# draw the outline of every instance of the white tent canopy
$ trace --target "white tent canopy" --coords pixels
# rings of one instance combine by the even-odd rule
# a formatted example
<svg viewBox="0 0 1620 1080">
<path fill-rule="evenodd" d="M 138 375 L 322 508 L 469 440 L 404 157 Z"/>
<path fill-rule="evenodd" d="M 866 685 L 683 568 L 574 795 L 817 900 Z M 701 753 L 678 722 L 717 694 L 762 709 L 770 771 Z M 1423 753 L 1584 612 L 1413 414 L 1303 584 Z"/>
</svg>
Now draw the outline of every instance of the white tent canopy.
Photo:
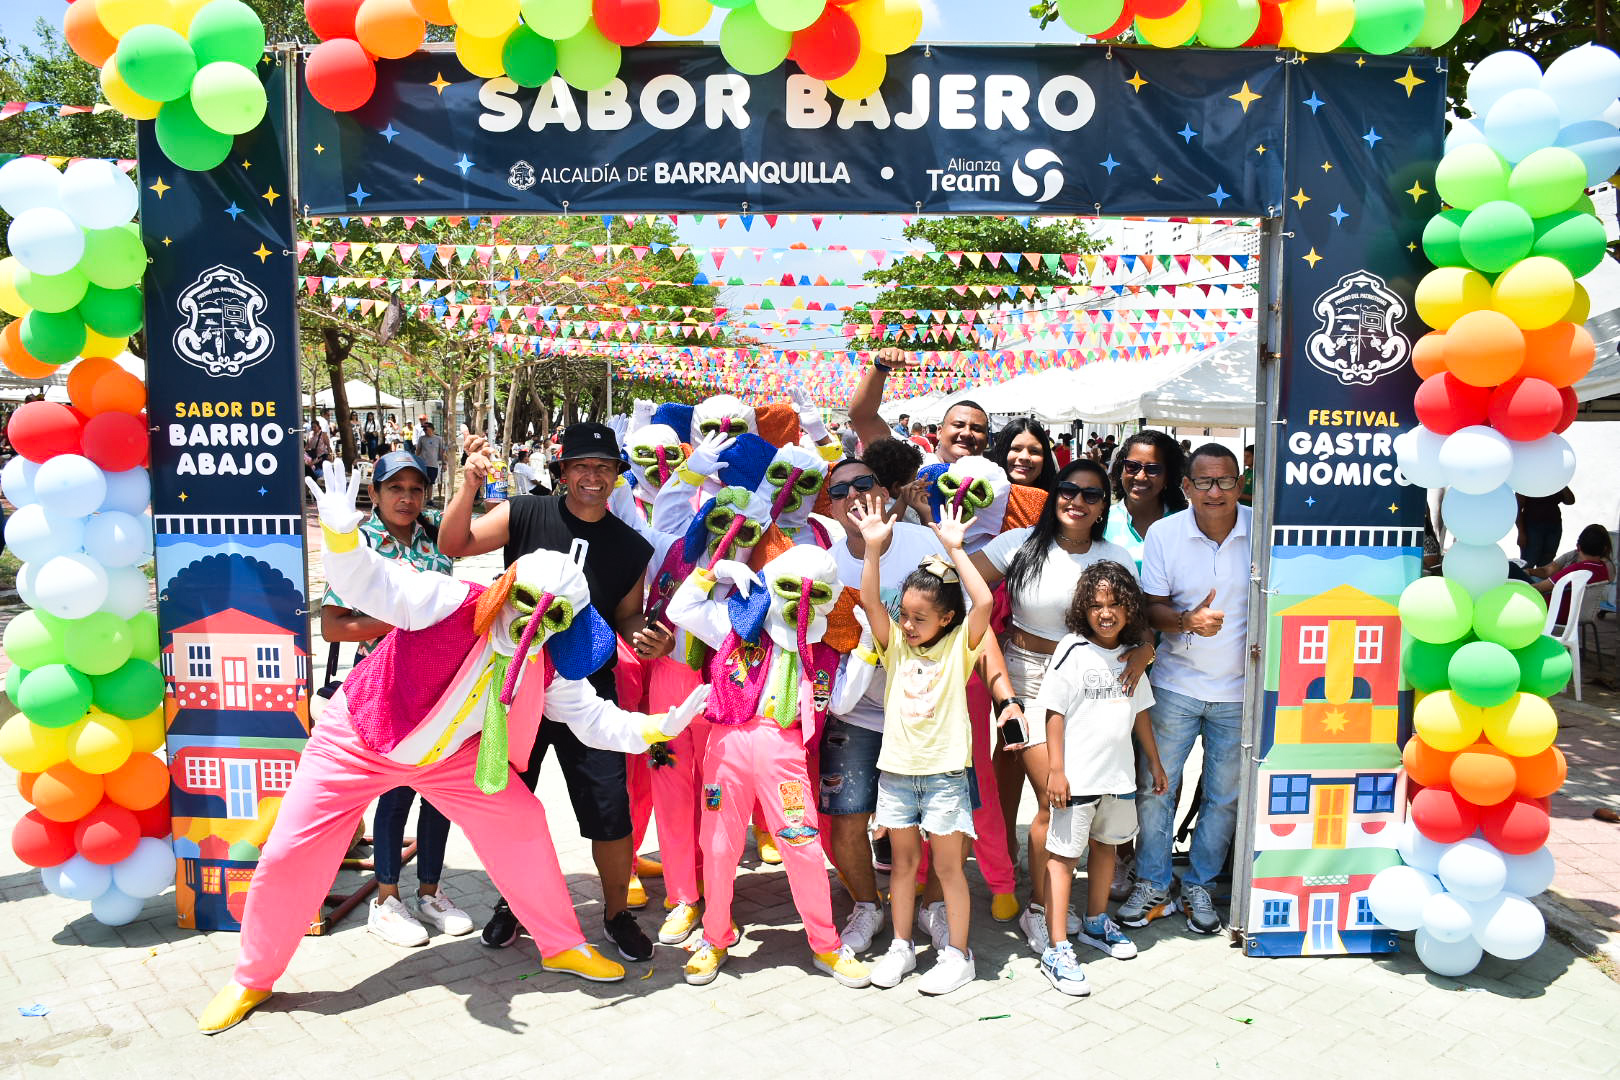
<svg viewBox="0 0 1620 1080">
<path fill-rule="evenodd" d="M 0 400 L 20 402 L 29 396 L 43 390 L 47 401 L 67 403 L 69 399 L 66 390 L 67 377 L 83 359 L 79 358 L 67 362 L 45 380 L 25 380 L 12 375 L 8 372 L 0 371 Z M 146 365 L 143 359 L 127 351 L 113 359 L 121 368 L 145 380 Z"/>
<path fill-rule="evenodd" d="M 1139 416 L 1173 426 L 1234 427 L 1254 427 L 1256 417 L 1257 329 L 1252 323 L 1237 334 L 1200 354 L 1198 362 L 1173 379 L 1142 395 Z"/>
<path fill-rule="evenodd" d="M 379 393 L 377 389 L 366 383 L 356 380 L 347 380 L 344 385 L 348 406 L 351 410 L 359 409 L 364 410 L 386 409 L 403 410 L 406 404 L 403 399 L 384 393 Z M 318 391 L 314 398 L 316 406 L 322 408 L 334 408 L 334 396 L 331 388 Z M 310 403 L 309 395 L 304 395 L 304 402 L 307 407 Z"/>
</svg>

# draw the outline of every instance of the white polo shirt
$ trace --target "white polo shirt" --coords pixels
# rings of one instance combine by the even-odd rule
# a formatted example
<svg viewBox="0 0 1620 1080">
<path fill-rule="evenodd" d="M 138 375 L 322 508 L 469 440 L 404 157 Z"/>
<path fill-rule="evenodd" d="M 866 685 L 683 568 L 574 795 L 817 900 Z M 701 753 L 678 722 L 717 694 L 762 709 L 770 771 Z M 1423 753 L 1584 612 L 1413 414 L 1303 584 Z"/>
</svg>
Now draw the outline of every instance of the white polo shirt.
<svg viewBox="0 0 1620 1080">
<path fill-rule="evenodd" d="M 1157 521 L 1148 531 L 1144 541 L 1141 576 L 1142 589 L 1148 595 L 1167 596 L 1178 611 L 1191 611 L 1215 588 L 1217 593 L 1211 607 L 1224 613 L 1222 629 L 1213 638 L 1171 631 L 1163 633 L 1151 674 L 1153 687 L 1207 702 L 1242 702 L 1244 694 L 1244 658 L 1251 563 L 1251 508 L 1239 504 L 1235 526 L 1219 546 L 1199 529 L 1191 507 Z"/>
</svg>

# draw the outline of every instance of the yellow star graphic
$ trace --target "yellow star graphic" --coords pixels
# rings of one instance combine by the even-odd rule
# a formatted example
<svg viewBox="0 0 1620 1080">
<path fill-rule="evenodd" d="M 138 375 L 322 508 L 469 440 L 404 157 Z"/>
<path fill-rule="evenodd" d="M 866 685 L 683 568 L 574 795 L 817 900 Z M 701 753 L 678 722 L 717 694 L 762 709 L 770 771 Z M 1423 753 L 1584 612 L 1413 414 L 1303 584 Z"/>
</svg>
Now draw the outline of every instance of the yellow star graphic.
<svg viewBox="0 0 1620 1080">
<path fill-rule="evenodd" d="M 161 241 L 164 246 L 170 246 L 172 243 L 172 239 L 166 235 Z"/>
<path fill-rule="evenodd" d="M 1308 262 L 1313 270 L 1317 263 L 1325 258 L 1316 253 L 1313 246 L 1308 253 L 1300 258 Z"/>
<path fill-rule="evenodd" d="M 1393 503 L 1389 505 L 1388 509 L 1392 514 L 1397 513 L 1399 509 L 1398 504 Z"/>
<path fill-rule="evenodd" d="M 183 502 L 188 499 L 188 495 L 183 491 L 177 497 Z"/>
<path fill-rule="evenodd" d="M 245 159 L 240 163 L 244 169 L 250 169 L 252 166 L 252 161 Z"/>
<path fill-rule="evenodd" d="M 1263 155 L 1268 149 L 1264 144 L 1260 144 L 1254 149 L 1257 154 Z"/>
<path fill-rule="evenodd" d="M 442 96 L 443 90 L 452 84 L 443 79 L 442 73 L 436 73 L 436 78 L 428 84 L 435 87 L 437 93 Z"/>
<path fill-rule="evenodd" d="M 258 256 L 263 264 L 272 253 L 261 241 L 258 249 L 251 253 Z"/>
<path fill-rule="evenodd" d="M 1239 93 L 1229 95 L 1229 99 L 1236 101 L 1241 105 L 1242 111 L 1246 114 L 1248 108 L 1252 102 L 1260 100 L 1262 96 L 1251 91 L 1248 84 L 1245 80 Z"/>
<path fill-rule="evenodd" d="M 414 178 L 415 183 L 420 184 L 424 183 L 424 178 L 421 174 L 417 174 Z"/>
<path fill-rule="evenodd" d="M 277 198 L 281 197 L 281 193 L 276 192 L 271 184 L 261 197 L 271 204 L 272 206 Z"/>
<path fill-rule="evenodd" d="M 1358 57 L 1355 64 L 1359 67 L 1364 66 L 1366 61 L 1364 57 Z"/>
<path fill-rule="evenodd" d="M 1406 70 L 1405 75 L 1392 81 L 1404 87 L 1409 99 L 1416 87 L 1425 83 L 1423 79 L 1416 77 L 1410 64 Z"/>
<path fill-rule="evenodd" d="M 1329 172 L 1333 169 L 1332 163 L 1328 161 L 1324 161 L 1320 167 L 1324 173 Z"/>
<path fill-rule="evenodd" d="M 1414 242 L 1409 242 L 1406 249 L 1410 252 L 1415 252 L 1417 249 L 1417 244 Z"/>
<path fill-rule="evenodd" d="M 1420 181 L 1414 181 L 1413 187 L 1405 190 L 1405 192 L 1413 197 L 1415 203 L 1419 201 L 1423 195 L 1430 193 L 1421 186 Z"/>
<path fill-rule="evenodd" d="M 324 144 L 317 143 L 313 148 L 314 152 L 318 154 L 323 154 L 325 149 Z"/>
<path fill-rule="evenodd" d="M 1152 178 L 1152 180 L 1156 185 L 1162 183 L 1163 177 L 1156 173 Z"/>
<path fill-rule="evenodd" d="M 171 190 L 171 186 L 166 184 L 160 175 L 154 184 L 149 185 L 149 189 L 154 191 L 160 200 L 168 190 Z"/>
<path fill-rule="evenodd" d="M 1330 709 L 1323 714 L 1321 721 L 1324 728 L 1329 732 L 1338 733 L 1344 729 L 1348 721 L 1347 715 L 1341 709 Z"/>
<path fill-rule="evenodd" d="M 1298 208 L 1302 210 L 1305 203 L 1311 201 L 1311 197 L 1305 194 L 1301 186 L 1295 196 L 1289 198 L 1289 201 L 1295 202 Z"/>
<path fill-rule="evenodd" d="M 1139 94 L 1142 87 L 1149 84 L 1147 80 L 1141 76 L 1140 72 L 1133 72 L 1133 76 L 1125 81 L 1133 87 L 1134 92 Z"/>
</svg>

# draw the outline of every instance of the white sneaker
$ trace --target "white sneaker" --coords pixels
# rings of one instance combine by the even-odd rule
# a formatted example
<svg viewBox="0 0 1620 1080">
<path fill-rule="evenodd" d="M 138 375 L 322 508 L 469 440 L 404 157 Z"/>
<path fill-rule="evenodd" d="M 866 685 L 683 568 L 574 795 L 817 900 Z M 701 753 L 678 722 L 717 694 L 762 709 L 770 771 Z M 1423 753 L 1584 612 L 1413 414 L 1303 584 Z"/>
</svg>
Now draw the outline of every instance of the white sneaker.
<svg viewBox="0 0 1620 1080">
<path fill-rule="evenodd" d="M 942 901 L 937 901 L 923 906 L 917 910 L 916 923 L 919 928 L 929 935 L 932 943 L 936 949 L 943 949 L 949 944 L 950 932 L 946 904 Z"/>
<path fill-rule="evenodd" d="M 1037 956 L 1041 956 L 1051 944 L 1049 930 L 1044 909 L 1031 903 L 1019 917 L 1019 926 L 1025 935 L 1028 946 Z"/>
<path fill-rule="evenodd" d="M 934 965 L 919 981 L 918 988 L 921 993 L 932 995 L 943 995 L 960 988 L 975 979 L 974 961 L 971 952 L 966 954 L 948 945 L 941 949 Z"/>
<path fill-rule="evenodd" d="M 1081 928 L 1081 921 L 1072 904 L 1067 908 L 1066 915 L 1066 926 L 1067 934 L 1072 936 L 1078 933 Z"/>
<path fill-rule="evenodd" d="M 874 936 L 884 925 L 884 912 L 876 903 L 857 902 L 841 933 L 842 944 L 858 954 L 866 951 L 871 948 Z"/>
<path fill-rule="evenodd" d="M 435 894 L 417 897 L 416 906 L 422 920 L 448 936 L 463 936 L 475 930 L 475 925 L 469 916 L 452 902 L 442 887 Z"/>
<path fill-rule="evenodd" d="M 882 988 L 891 988 L 897 985 L 905 976 L 916 969 L 915 951 L 912 942 L 895 938 L 885 954 L 872 965 L 870 972 L 872 985 Z"/>
<path fill-rule="evenodd" d="M 396 897 L 390 897 L 380 903 L 374 900 L 368 905 L 368 931 L 382 938 L 391 944 L 402 947 L 413 947 L 425 945 L 429 940 L 427 931 L 405 905 Z"/>
</svg>

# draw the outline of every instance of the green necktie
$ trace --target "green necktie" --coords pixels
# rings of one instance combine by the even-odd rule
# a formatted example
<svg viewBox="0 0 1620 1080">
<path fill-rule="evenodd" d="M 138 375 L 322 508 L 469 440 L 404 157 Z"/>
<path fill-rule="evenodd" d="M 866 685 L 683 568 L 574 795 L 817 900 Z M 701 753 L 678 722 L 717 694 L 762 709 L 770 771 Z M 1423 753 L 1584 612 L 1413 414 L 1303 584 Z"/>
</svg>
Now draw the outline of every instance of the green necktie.
<svg viewBox="0 0 1620 1080">
<path fill-rule="evenodd" d="M 489 696 L 486 707 L 474 777 L 476 786 L 485 794 L 495 794 L 505 789 L 510 778 L 507 706 L 499 698 L 512 659 L 497 653 L 492 656 L 492 671 L 485 691 Z"/>
</svg>

